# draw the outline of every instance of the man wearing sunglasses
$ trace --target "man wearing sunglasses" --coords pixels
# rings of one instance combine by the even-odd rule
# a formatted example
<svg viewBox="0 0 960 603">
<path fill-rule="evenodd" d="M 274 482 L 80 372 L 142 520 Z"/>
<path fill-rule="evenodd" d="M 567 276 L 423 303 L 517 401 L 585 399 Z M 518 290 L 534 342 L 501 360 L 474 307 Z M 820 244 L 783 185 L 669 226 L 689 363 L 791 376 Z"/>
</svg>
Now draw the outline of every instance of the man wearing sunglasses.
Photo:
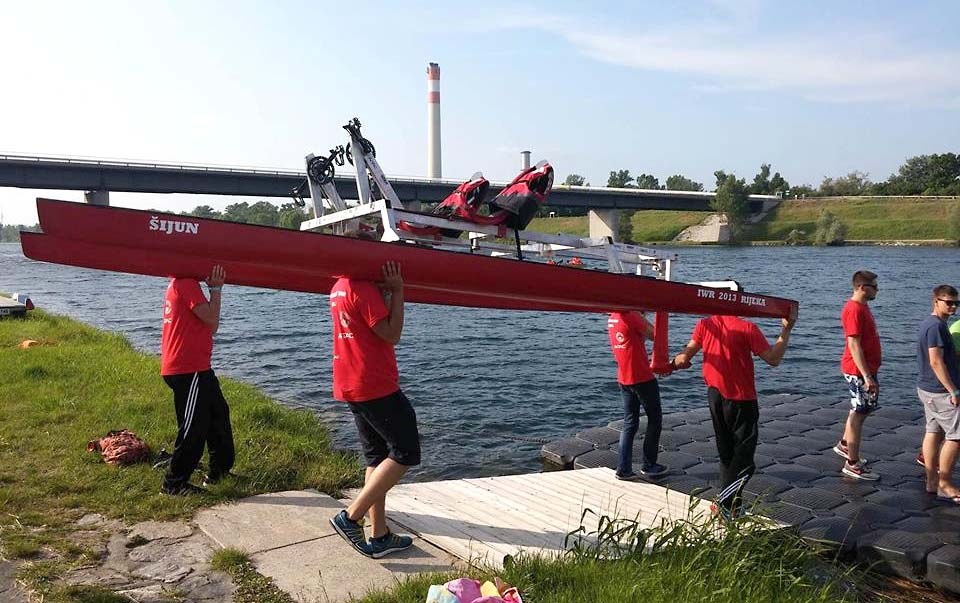
<svg viewBox="0 0 960 603">
<path fill-rule="evenodd" d="M 951 285 L 940 285 L 933 290 L 932 312 L 920 325 L 918 333 L 917 354 L 919 369 L 917 386 L 919 398 L 923 404 L 926 422 L 923 450 L 927 492 L 937 494 L 938 498 L 960 505 L 960 490 L 953 484 L 951 476 L 960 448 L 960 371 L 954 343 L 947 326 L 947 319 L 958 311 L 958 290 Z"/>
<path fill-rule="evenodd" d="M 841 370 L 849 388 L 851 408 L 846 419 L 843 436 L 833 449 L 837 454 L 846 459 L 842 471 L 843 475 L 864 480 L 878 480 L 879 475 L 869 470 L 864 459 L 860 455 L 862 430 L 866 417 L 878 408 L 879 385 L 877 375 L 881 362 L 881 345 L 875 322 L 868 303 L 876 298 L 878 291 L 877 274 L 864 270 L 855 272 L 852 278 L 853 293 L 842 309 L 841 320 L 845 337 L 845 346 L 841 361 Z"/>
</svg>

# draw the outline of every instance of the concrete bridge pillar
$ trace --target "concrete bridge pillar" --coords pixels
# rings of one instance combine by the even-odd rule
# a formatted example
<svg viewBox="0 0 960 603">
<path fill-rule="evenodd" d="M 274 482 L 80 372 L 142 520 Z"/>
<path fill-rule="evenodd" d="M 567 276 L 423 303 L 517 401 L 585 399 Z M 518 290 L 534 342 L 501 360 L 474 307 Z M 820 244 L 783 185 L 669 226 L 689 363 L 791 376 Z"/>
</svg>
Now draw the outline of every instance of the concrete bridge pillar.
<svg viewBox="0 0 960 603">
<path fill-rule="evenodd" d="M 619 209 L 591 209 L 588 211 L 589 221 L 589 235 L 591 238 L 608 237 L 612 237 L 617 240 L 617 234 L 619 223 Z"/>
<path fill-rule="evenodd" d="M 84 199 L 86 203 L 94 205 L 109 206 L 109 191 L 105 190 L 95 190 L 93 191 L 86 191 L 84 194 Z"/>
</svg>

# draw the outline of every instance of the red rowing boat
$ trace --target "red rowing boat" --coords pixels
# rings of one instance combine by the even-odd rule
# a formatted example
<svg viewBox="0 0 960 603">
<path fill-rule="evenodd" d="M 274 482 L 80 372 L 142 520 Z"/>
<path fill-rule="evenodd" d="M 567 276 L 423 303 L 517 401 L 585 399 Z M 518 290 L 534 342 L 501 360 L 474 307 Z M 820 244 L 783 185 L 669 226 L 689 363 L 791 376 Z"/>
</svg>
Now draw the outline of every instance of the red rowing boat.
<svg viewBox="0 0 960 603">
<path fill-rule="evenodd" d="M 112 271 L 159 276 L 205 277 L 214 263 L 224 264 L 231 284 L 327 294 L 335 279 L 341 276 L 378 281 L 383 262 L 391 260 L 401 263 L 408 301 L 474 307 L 535 310 L 600 312 L 634 310 L 650 310 L 692 314 L 724 314 L 759 317 L 786 317 L 797 302 L 787 299 L 662 280 L 654 278 L 442 250 L 399 242 L 391 243 L 170 214 L 42 199 L 36 200 L 43 235 L 25 233 L 21 240 L 24 254 L 32 259 Z"/>
</svg>

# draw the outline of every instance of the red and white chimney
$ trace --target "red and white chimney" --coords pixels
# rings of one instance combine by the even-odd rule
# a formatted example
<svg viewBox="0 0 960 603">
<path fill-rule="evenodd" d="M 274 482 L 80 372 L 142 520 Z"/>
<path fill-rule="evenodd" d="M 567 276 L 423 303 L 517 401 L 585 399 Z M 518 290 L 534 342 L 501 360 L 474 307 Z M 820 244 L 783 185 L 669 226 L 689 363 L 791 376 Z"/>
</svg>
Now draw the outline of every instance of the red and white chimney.
<svg viewBox="0 0 960 603">
<path fill-rule="evenodd" d="M 440 98 L 440 73 L 439 64 L 430 62 L 427 70 L 428 92 L 428 117 L 427 176 L 431 178 L 442 178 L 441 161 Z"/>
</svg>

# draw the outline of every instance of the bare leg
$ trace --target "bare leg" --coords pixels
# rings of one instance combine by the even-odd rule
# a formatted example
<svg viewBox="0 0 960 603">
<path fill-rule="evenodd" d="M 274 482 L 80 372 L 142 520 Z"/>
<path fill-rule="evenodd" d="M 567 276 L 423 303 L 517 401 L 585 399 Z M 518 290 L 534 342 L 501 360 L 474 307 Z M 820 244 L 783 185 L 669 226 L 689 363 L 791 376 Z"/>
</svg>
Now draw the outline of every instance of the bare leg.
<svg viewBox="0 0 960 603">
<path fill-rule="evenodd" d="M 943 441 L 943 434 L 927 432 L 924 436 L 922 443 L 922 448 L 926 478 L 926 491 L 929 493 L 936 493 L 938 488 L 938 469 L 940 453 L 940 448 Z"/>
<path fill-rule="evenodd" d="M 369 511 L 371 515 L 371 520 L 374 524 L 373 529 L 373 537 L 381 536 L 386 533 L 385 514 L 385 495 L 403 476 L 409 468 L 389 458 L 367 473 L 365 484 L 358 496 L 347 509 L 348 518 L 356 522 Z M 374 509 L 375 505 L 379 505 L 379 509 Z M 379 520 L 380 526 L 376 525 Z"/>
<path fill-rule="evenodd" d="M 940 491 L 945 495 L 953 497 L 960 495 L 960 491 L 952 482 L 951 475 L 960 450 L 960 441 L 954 440 L 945 440 L 940 449 L 939 464 L 939 481 L 938 486 Z"/>
<path fill-rule="evenodd" d="M 385 493 L 370 507 L 367 513 L 372 527 L 372 537 L 378 537 L 386 533 L 385 512 Z M 369 483 L 376 467 L 366 467 L 365 484 Z"/>
<path fill-rule="evenodd" d="M 859 460 L 859 456 L 862 432 L 862 427 L 867 416 L 865 413 L 858 413 L 852 410 L 849 413 L 845 428 L 844 439 L 846 440 L 849 458 Z"/>
</svg>

